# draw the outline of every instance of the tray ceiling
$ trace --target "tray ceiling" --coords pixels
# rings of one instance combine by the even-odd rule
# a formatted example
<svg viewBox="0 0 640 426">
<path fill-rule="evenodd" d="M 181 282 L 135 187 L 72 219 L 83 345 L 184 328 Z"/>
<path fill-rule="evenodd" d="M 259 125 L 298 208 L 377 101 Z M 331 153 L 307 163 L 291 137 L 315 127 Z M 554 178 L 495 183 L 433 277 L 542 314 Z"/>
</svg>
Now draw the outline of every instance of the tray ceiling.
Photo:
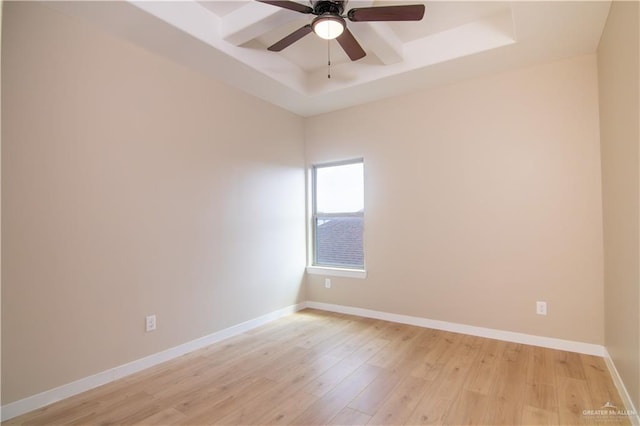
<svg viewBox="0 0 640 426">
<path fill-rule="evenodd" d="M 356 62 L 351 62 L 335 41 L 328 42 L 310 34 L 279 53 L 266 51 L 267 47 L 294 30 L 310 22 L 311 16 L 249 0 L 219 1 L 171 1 L 45 2 L 47 6 L 88 21 L 111 33 L 178 62 L 222 80 L 247 92 L 303 116 L 309 116 L 412 91 L 486 74 L 568 57 L 595 52 L 607 17 L 610 1 L 491 2 L 475 1 L 393 1 L 349 0 L 345 9 L 383 5 L 424 3 L 426 8 L 425 18 L 418 22 L 347 22 L 348 27 L 366 51 L 368 56 Z M 327 58 L 331 58 L 331 79 L 327 78 Z"/>
</svg>

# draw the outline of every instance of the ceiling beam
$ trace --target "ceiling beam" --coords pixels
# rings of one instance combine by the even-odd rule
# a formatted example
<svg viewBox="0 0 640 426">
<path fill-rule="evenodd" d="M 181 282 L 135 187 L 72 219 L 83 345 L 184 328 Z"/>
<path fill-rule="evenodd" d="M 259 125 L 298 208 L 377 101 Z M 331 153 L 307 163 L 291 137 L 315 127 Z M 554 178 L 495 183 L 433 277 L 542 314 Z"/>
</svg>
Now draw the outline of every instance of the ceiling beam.
<svg viewBox="0 0 640 426">
<path fill-rule="evenodd" d="M 366 41 L 366 49 L 377 56 L 383 64 L 388 65 L 398 63 L 403 60 L 403 43 L 389 26 L 383 22 L 376 22 L 374 23 L 353 23 L 349 28 L 354 30 L 361 39 Z"/>
<path fill-rule="evenodd" d="M 300 18 L 301 14 L 258 2 L 248 2 L 246 5 L 225 16 L 221 19 L 220 32 L 220 37 L 228 42 L 238 46 L 260 36 L 266 32 Z"/>
</svg>

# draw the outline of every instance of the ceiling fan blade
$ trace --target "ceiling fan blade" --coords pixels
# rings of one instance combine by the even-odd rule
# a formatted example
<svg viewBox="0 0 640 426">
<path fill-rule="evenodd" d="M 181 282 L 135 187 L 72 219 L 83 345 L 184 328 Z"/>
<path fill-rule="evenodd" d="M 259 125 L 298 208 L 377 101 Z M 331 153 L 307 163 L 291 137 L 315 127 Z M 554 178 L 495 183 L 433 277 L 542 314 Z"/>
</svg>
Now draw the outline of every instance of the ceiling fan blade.
<svg viewBox="0 0 640 426">
<path fill-rule="evenodd" d="M 302 27 L 290 34 L 285 37 L 268 48 L 269 51 L 277 52 L 281 51 L 292 44 L 313 31 L 312 27 L 309 24 Z"/>
<path fill-rule="evenodd" d="M 425 7 L 422 3 L 415 5 L 383 6 L 376 7 L 356 8 L 349 10 L 347 15 L 348 19 L 354 22 L 387 21 L 418 21 L 423 18 L 425 11 Z"/>
<path fill-rule="evenodd" d="M 257 1 L 279 7 L 295 11 L 302 13 L 308 14 L 313 12 L 313 9 L 310 7 L 296 2 L 290 1 L 281 1 L 261 0 L 257 0 Z"/>
<path fill-rule="evenodd" d="M 347 54 L 352 61 L 358 60 L 366 56 L 366 53 L 350 31 L 346 27 L 342 34 L 336 39 L 340 45 Z"/>
</svg>

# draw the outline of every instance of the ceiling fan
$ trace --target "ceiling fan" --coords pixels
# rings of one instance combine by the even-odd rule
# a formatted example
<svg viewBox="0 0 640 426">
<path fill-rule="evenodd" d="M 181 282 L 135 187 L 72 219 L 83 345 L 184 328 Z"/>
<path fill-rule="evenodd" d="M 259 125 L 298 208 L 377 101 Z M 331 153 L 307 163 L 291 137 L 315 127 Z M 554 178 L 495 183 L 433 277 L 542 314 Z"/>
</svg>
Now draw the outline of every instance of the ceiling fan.
<svg viewBox="0 0 640 426">
<path fill-rule="evenodd" d="M 279 52 L 313 31 L 321 38 L 329 40 L 335 39 L 353 62 L 367 55 L 353 35 L 347 28 L 345 18 L 352 22 L 395 21 L 419 21 L 424 17 L 425 8 L 424 4 L 368 7 L 351 9 L 343 16 L 347 0 L 310 0 L 311 6 L 287 0 L 280 1 L 264 0 L 256 0 L 264 3 L 305 14 L 311 14 L 316 16 L 311 23 L 300 28 L 269 47 L 269 51 Z"/>
</svg>

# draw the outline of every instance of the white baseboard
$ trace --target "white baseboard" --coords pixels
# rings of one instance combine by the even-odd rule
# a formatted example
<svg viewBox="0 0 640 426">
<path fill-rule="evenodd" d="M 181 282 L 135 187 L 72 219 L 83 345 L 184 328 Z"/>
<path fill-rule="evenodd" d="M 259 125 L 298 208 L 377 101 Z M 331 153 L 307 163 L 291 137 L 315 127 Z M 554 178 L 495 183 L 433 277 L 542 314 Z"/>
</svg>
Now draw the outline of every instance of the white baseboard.
<svg viewBox="0 0 640 426">
<path fill-rule="evenodd" d="M 479 327 L 425 318 L 391 313 L 347 306 L 308 301 L 305 305 L 310 308 L 371 318 L 435 329 L 471 335 L 505 341 L 562 350 L 604 357 L 606 353 L 605 348 L 601 345 L 566 340 L 507 331 Z"/>
<path fill-rule="evenodd" d="M 293 313 L 305 308 L 307 303 L 302 303 L 286 307 L 211 334 L 180 345 L 131 362 L 78 380 L 2 406 L 0 412 L 0 419 L 4 421 L 94 388 L 175 358 L 220 341 L 240 334 L 279 318 Z"/>
<path fill-rule="evenodd" d="M 604 358 L 609 371 L 620 396 L 627 412 L 635 413 L 635 415 L 629 416 L 631 423 L 636 426 L 640 425 L 640 414 L 636 408 L 621 378 L 609 353 L 605 348 L 606 354 Z"/>
</svg>

